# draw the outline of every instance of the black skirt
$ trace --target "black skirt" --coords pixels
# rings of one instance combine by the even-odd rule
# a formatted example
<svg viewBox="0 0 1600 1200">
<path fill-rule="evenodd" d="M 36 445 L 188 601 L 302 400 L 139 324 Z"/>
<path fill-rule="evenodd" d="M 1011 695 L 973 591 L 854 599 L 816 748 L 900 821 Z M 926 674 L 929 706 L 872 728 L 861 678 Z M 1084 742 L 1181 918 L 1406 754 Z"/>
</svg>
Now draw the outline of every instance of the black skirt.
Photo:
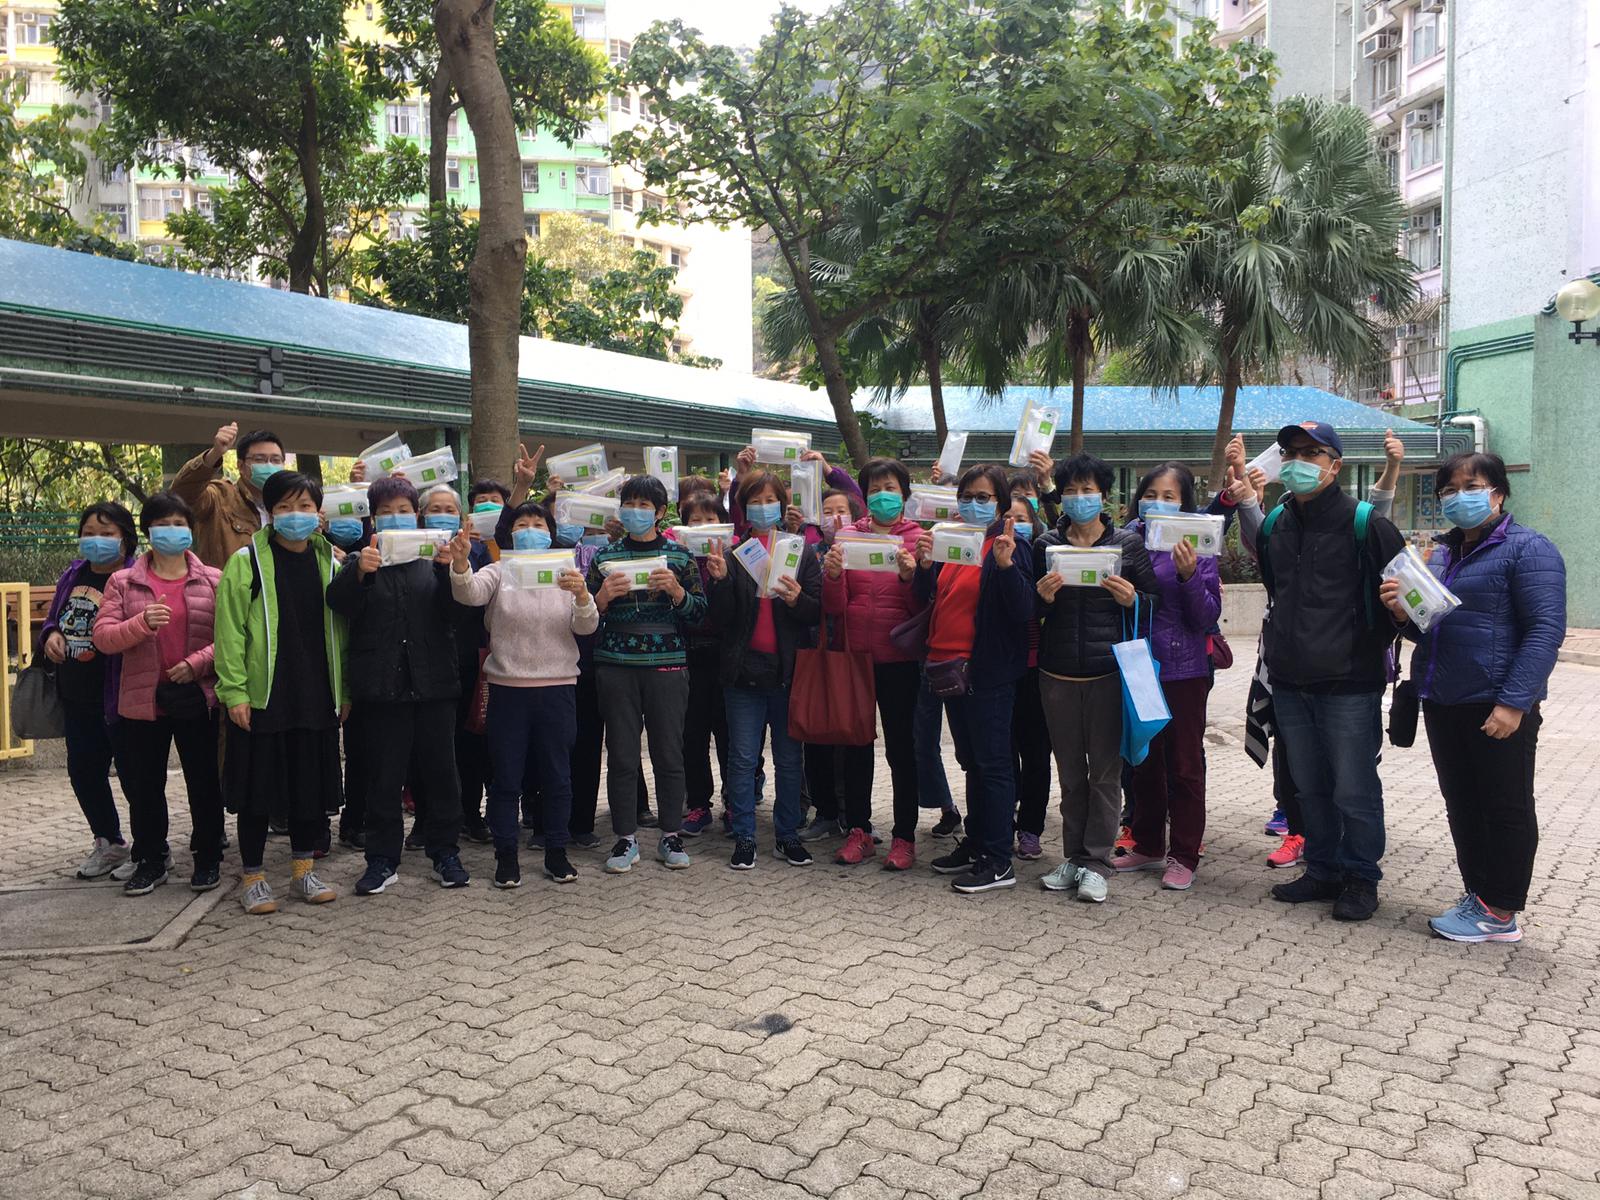
<svg viewBox="0 0 1600 1200">
<path fill-rule="evenodd" d="M 342 802 L 341 773 L 338 728 L 264 733 L 244 731 L 229 722 L 225 752 L 224 791 L 227 809 L 232 813 L 259 817 L 285 815 L 290 819 L 317 819 L 339 810 Z"/>
</svg>

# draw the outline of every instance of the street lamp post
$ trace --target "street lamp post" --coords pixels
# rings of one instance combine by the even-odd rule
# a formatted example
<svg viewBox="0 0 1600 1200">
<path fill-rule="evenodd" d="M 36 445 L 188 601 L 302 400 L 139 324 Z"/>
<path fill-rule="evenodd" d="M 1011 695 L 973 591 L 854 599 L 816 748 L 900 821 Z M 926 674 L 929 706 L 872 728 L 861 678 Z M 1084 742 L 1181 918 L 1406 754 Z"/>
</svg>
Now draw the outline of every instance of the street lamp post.
<svg viewBox="0 0 1600 1200">
<path fill-rule="evenodd" d="M 1591 341 L 1600 347 L 1600 328 L 1584 331 L 1584 324 L 1600 317 L 1600 287 L 1589 280 L 1581 278 L 1568 283 L 1559 290 L 1555 298 L 1556 311 L 1562 319 L 1572 322 L 1574 328 L 1568 334 L 1569 339 L 1581 345 L 1585 341 Z"/>
</svg>

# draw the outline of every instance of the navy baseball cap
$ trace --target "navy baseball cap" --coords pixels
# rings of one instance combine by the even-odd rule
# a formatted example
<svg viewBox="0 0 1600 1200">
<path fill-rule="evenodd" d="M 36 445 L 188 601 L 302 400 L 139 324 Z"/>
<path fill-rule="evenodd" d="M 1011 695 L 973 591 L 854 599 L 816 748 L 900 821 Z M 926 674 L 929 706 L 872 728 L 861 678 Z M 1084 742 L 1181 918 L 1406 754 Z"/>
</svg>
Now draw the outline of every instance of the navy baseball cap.
<svg viewBox="0 0 1600 1200">
<path fill-rule="evenodd" d="M 1298 433 L 1306 435 L 1315 442 L 1330 449 L 1339 457 L 1343 457 L 1342 440 L 1332 426 L 1324 422 L 1307 421 L 1299 423 L 1286 425 L 1279 430 L 1276 439 L 1279 446 L 1285 448 L 1289 447 L 1291 435 Z"/>
</svg>

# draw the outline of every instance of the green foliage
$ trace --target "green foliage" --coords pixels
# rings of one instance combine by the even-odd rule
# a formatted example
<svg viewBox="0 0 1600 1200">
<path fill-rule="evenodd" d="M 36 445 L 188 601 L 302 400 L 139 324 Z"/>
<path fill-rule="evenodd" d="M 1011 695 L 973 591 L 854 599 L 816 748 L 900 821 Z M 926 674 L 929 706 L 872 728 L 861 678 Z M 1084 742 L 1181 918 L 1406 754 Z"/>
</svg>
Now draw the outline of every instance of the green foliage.
<svg viewBox="0 0 1600 1200">
<path fill-rule="evenodd" d="M 897 458 L 901 456 L 900 438 L 885 422 L 884 418 L 870 411 L 863 411 L 858 414 L 861 429 L 871 456 Z M 842 441 L 839 447 L 839 455 L 841 460 L 849 458 L 849 449 Z"/>
</svg>

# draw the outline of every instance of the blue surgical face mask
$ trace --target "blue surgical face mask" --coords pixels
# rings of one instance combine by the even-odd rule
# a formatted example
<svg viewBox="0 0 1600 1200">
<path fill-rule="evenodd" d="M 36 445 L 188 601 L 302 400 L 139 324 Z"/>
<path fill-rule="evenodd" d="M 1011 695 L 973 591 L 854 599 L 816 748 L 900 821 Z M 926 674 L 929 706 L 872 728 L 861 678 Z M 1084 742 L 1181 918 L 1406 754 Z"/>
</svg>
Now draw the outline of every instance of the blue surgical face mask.
<svg viewBox="0 0 1600 1200">
<path fill-rule="evenodd" d="M 1442 515 L 1456 527 L 1463 529 L 1473 529 L 1483 524 L 1492 514 L 1492 489 L 1476 488 L 1458 492 L 1443 499 L 1441 505 Z"/>
<path fill-rule="evenodd" d="M 414 513 L 397 512 L 378 515 L 374 517 L 374 528 L 380 532 L 398 530 L 413 530 L 417 528 L 417 519 Z"/>
<path fill-rule="evenodd" d="M 320 518 L 316 513 L 293 512 L 272 516 L 272 527 L 283 540 L 294 542 L 306 540 L 320 528 Z"/>
<path fill-rule="evenodd" d="M 581 543 L 584 536 L 584 529 L 581 525 L 573 524 L 557 524 L 556 533 L 561 543 L 567 546 L 575 546 Z"/>
<path fill-rule="evenodd" d="M 994 500 L 984 501 L 958 500 L 958 512 L 964 524 L 987 527 L 995 520 L 997 512 L 997 504 Z"/>
<path fill-rule="evenodd" d="M 148 532 L 148 539 L 153 549 L 164 555 L 181 555 L 191 547 L 193 539 L 192 531 L 186 526 L 152 526 Z"/>
<path fill-rule="evenodd" d="M 1014 527 L 1014 536 L 1019 540 L 1023 542 L 1031 542 L 1034 530 L 1031 522 L 1017 522 Z"/>
<path fill-rule="evenodd" d="M 620 520 L 626 533 L 636 538 L 655 529 L 657 519 L 654 508 L 644 508 L 624 506 L 620 510 Z"/>
<path fill-rule="evenodd" d="M 1138 508 L 1140 517 L 1147 519 L 1151 516 L 1158 515 L 1171 515 L 1178 514 L 1181 510 L 1181 503 L 1148 498 L 1140 500 Z"/>
<path fill-rule="evenodd" d="M 79 541 L 79 556 L 94 565 L 101 566 L 120 561 L 124 555 L 123 540 L 119 537 L 93 536 L 80 536 Z"/>
<path fill-rule="evenodd" d="M 424 527 L 430 529 L 444 530 L 453 535 L 461 529 L 461 520 L 459 516 L 447 513 L 431 513 L 424 516 Z"/>
<path fill-rule="evenodd" d="M 777 501 L 755 503 L 746 507 L 745 514 L 751 525 L 758 530 L 767 530 L 777 525 L 782 517 L 783 506 Z"/>
<path fill-rule="evenodd" d="M 249 466 L 250 482 L 259 491 L 267 480 L 273 475 L 285 469 L 282 464 L 260 463 L 254 463 Z"/>
<path fill-rule="evenodd" d="M 359 518 L 339 517 L 330 520 L 328 532 L 330 540 L 341 548 L 348 548 L 360 541 L 364 531 L 363 523 Z"/>
<path fill-rule="evenodd" d="M 1061 501 L 1063 511 L 1073 524 L 1089 524 L 1099 519 L 1103 511 L 1103 499 L 1099 493 L 1083 495 L 1065 495 Z"/>
<path fill-rule="evenodd" d="M 546 529 L 533 527 L 525 527 L 512 530 L 512 542 L 514 550 L 532 550 L 536 551 L 548 549 L 552 543 L 552 537 Z"/>
</svg>

